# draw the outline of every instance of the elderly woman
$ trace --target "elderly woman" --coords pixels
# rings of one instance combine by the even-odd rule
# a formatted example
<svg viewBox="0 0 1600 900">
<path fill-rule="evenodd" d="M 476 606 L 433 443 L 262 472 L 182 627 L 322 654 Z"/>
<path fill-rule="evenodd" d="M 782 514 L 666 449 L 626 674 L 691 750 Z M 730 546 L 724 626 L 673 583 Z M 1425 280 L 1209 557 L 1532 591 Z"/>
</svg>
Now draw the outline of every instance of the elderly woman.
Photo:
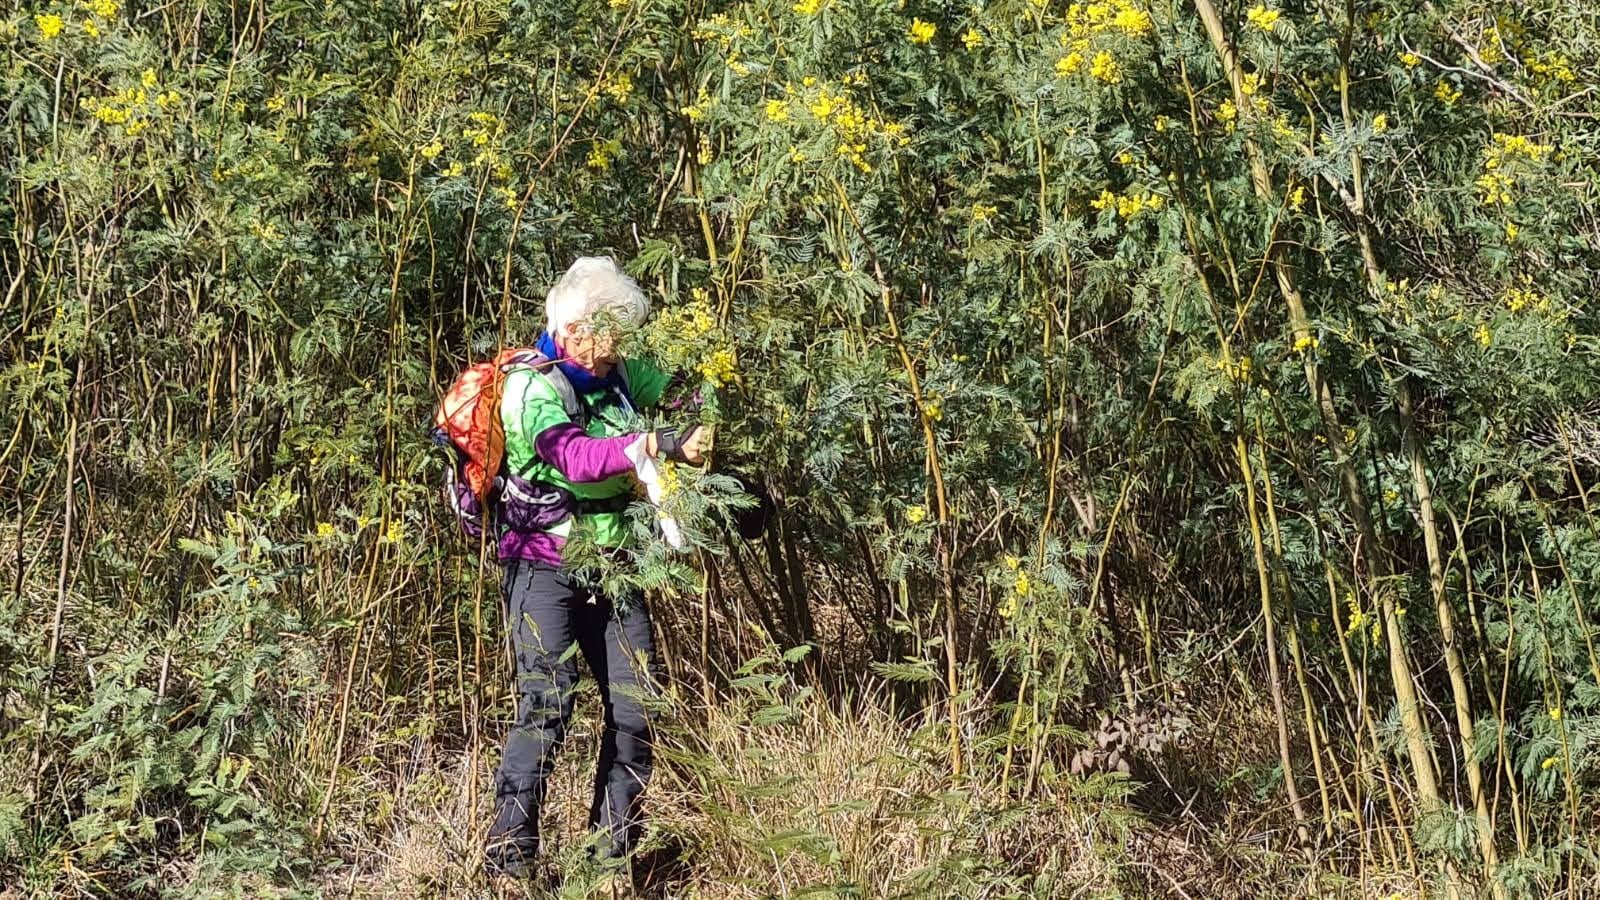
<svg viewBox="0 0 1600 900">
<path fill-rule="evenodd" d="M 498 535 L 498 556 L 503 568 L 503 592 L 515 656 L 518 719 L 507 740 L 496 777 L 495 816 L 485 849 L 491 871 L 517 876 L 526 873 L 539 845 L 539 817 L 548 778 L 573 708 L 579 655 L 596 679 L 604 708 L 604 725 L 589 817 L 601 861 L 620 862 L 632 848 L 640 829 L 639 800 L 653 767 L 648 715 L 640 698 L 650 693 L 654 653 L 650 615 L 642 595 L 607 596 L 561 571 L 563 545 L 575 525 L 588 526 L 601 547 L 623 547 L 628 533 L 623 512 L 632 495 L 635 456 L 664 454 L 693 464 L 702 460 L 703 431 L 697 427 L 681 438 L 671 432 L 627 433 L 629 413 L 658 404 L 669 379 L 644 361 L 620 358 L 606 322 L 638 326 L 649 313 L 648 301 L 638 286 L 607 257 L 579 258 L 550 290 L 546 302 L 547 327 L 538 344 L 542 357 L 509 370 L 500 411 L 505 433 L 505 478 Z"/>
</svg>

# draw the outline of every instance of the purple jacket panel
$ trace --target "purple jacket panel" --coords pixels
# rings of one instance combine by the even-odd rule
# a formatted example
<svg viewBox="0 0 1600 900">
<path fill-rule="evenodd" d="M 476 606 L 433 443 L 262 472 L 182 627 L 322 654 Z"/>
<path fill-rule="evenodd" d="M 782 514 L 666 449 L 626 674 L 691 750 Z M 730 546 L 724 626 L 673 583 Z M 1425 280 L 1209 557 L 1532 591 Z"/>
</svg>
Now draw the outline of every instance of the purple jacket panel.
<svg viewBox="0 0 1600 900">
<path fill-rule="evenodd" d="M 633 471 L 633 466 L 624 449 L 638 437 L 632 434 L 609 437 L 590 437 L 576 424 L 566 423 L 546 428 L 535 437 L 535 449 L 539 457 L 557 469 L 570 481 L 575 483 L 600 481 Z"/>
</svg>

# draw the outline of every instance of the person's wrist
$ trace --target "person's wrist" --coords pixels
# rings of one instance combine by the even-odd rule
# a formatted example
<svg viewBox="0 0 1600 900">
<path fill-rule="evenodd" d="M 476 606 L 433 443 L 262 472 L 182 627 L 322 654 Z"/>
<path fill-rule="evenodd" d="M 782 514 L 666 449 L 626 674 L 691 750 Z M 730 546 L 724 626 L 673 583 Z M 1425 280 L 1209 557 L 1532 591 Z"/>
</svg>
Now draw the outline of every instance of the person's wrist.
<svg viewBox="0 0 1600 900">
<path fill-rule="evenodd" d="M 656 431 L 645 432 L 644 438 L 645 440 L 645 451 L 646 455 L 652 458 L 658 456 L 659 449 Z"/>
<path fill-rule="evenodd" d="M 684 444 L 692 438 L 698 426 L 694 426 L 686 434 L 673 428 L 664 428 L 658 429 L 652 433 L 655 439 L 655 446 L 660 455 L 675 462 L 688 462 L 684 452 Z"/>
</svg>

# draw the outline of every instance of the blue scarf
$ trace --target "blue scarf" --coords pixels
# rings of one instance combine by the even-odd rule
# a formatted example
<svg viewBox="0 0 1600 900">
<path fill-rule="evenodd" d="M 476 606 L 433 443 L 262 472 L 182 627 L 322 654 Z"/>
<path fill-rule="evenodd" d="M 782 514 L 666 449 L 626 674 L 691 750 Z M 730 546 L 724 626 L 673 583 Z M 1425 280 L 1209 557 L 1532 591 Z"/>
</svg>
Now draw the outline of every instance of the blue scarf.
<svg viewBox="0 0 1600 900">
<path fill-rule="evenodd" d="M 578 394 L 585 397 L 612 387 L 625 398 L 628 393 L 620 373 L 621 361 L 615 363 L 604 377 L 598 376 L 577 363 L 568 359 L 551 334 L 547 331 L 541 334 L 535 347 L 547 358 L 556 361 L 558 366 Z M 632 405 L 631 396 L 627 402 Z"/>
</svg>

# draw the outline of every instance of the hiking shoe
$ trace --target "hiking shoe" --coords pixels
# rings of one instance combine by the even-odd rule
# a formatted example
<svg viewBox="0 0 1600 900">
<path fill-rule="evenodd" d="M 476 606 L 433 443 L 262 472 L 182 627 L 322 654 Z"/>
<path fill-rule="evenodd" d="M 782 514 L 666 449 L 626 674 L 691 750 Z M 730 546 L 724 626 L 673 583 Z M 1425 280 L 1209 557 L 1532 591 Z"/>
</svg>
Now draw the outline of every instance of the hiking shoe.
<svg viewBox="0 0 1600 900">
<path fill-rule="evenodd" d="M 531 874 L 539 845 L 536 795 L 530 791 L 506 790 L 497 795 L 495 802 L 495 818 L 489 829 L 484 848 L 486 867 L 490 875 L 500 875 L 515 878 L 524 878 Z"/>
<path fill-rule="evenodd" d="M 485 846 L 485 870 L 490 877 L 505 877 L 519 880 L 529 878 L 534 872 L 534 862 L 537 856 L 538 840 L 522 837 L 505 836 L 497 839 L 493 838 Z"/>
</svg>

